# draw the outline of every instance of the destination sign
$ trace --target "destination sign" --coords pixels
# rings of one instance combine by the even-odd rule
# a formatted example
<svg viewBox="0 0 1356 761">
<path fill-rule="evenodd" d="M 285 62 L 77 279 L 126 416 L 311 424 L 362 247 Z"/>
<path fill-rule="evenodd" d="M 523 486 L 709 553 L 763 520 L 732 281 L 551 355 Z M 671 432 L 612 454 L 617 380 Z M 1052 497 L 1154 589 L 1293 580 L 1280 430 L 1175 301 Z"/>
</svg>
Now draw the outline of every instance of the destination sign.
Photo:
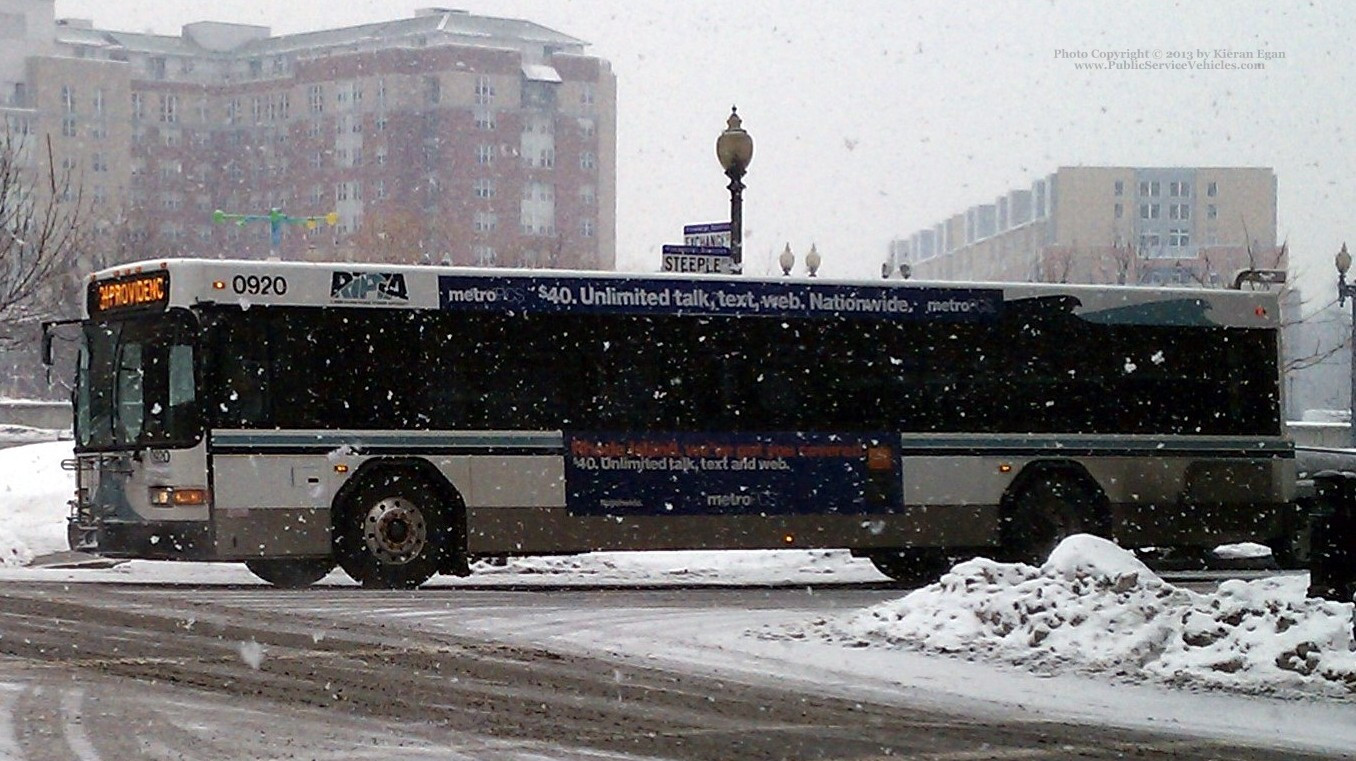
<svg viewBox="0 0 1356 761">
<path fill-rule="evenodd" d="M 633 278 L 487 277 L 447 275 L 439 277 L 440 307 L 448 310 L 509 312 L 671 314 L 778 317 L 836 317 L 959 322 L 989 321 L 998 318 L 1004 298 L 1000 289 L 961 287 L 954 288 L 750 281 L 692 281 Z"/>
<path fill-rule="evenodd" d="M 169 301 L 169 273 L 164 271 L 136 274 L 92 283 L 88 292 L 88 311 L 90 315 L 126 309 L 147 308 L 163 308 Z"/>
</svg>

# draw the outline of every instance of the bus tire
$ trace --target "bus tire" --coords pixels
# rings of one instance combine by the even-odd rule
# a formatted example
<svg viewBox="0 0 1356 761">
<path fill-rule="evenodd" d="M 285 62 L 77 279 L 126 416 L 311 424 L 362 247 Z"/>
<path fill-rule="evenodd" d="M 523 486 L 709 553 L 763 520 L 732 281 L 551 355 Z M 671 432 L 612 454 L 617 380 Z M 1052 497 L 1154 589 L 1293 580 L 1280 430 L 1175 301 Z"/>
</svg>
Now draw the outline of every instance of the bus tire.
<svg viewBox="0 0 1356 761">
<path fill-rule="evenodd" d="M 438 572 L 449 538 L 448 521 L 435 489 L 413 471 L 399 468 L 384 468 L 368 475 L 343 501 L 336 513 L 333 533 L 335 558 L 346 573 L 364 587 L 382 589 L 412 589 L 418 587 Z"/>
<path fill-rule="evenodd" d="M 936 582 L 950 568 L 950 559 L 945 550 L 940 548 L 907 548 L 872 552 L 869 558 L 877 570 L 894 581 L 908 587 L 920 587 Z"/>
<path fill-rule="evenodd" d="M 1007 560 L 1035 565 L 1042 565 L 1057 545 L 1067 537 L 1081 533 L 1109 536 L 1107 513 L 1104 497 L 1099 489 L 1085 478 L 1071 472 L 1050 471 L 1039 473 L 1025 481 L 1007 506 L 1004 523 L 1003 554 Z"/>
<path fill-rule="evenodd" d="M 284 559 L 254 559 L 245 561 L 246 566 L 254 575 L 276 587 L 286 589 L 298 589 L 308 587 L 324 578 L 336 567 L 332 558 L 286 558 Z"/>
</svg>

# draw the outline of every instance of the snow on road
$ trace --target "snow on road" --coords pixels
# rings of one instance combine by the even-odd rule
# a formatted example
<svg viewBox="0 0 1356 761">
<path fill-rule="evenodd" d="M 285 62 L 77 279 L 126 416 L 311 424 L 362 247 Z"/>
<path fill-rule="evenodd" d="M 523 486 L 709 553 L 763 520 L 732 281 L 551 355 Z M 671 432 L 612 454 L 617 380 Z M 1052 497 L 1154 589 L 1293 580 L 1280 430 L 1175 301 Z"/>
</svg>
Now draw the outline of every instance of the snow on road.
<svg viewBox="0 0 1356 761">
<path fill-rule="evenodd" d="M 1039 718 L 1087 721 L 1318 749 L 1356 751 L 1356 656 L 1352 650 L 1352 604 L 1305 599 L 1307 576 L 1293 575 L 1250 581 L 1228 581 L 1209 595 L 1175 587 L 1111 543 L 1087 536 L 1067 540 L 1041 568 L 976 559 L 957 565 L 941 582 L 865 609 L 828 613 L 809 604 L 804 610 L 631 610 L 608 616 L 580 609 L 501 611 L 480 625 L 463 611 L 456 625 L 492 634 L 505 631 L 503 615 L 515 616 L 516 636 L 689 667 L 816 684 L 833 693 L 862 694 Z M 534 584 L 806 584 L 884 580 L 867 562 L 841 551 L 604 553 L 575 557 L 514 560 L 503 566 L 481 566 L 470 580 L 436 578 L 435 585 Z M 22 567 L 34 557 L 64 548 L 64 520 L 72 476 L 58 467 L 70 444 L 50 443 L 0 450 L 0 559 L 0 578 L 257 583 L 241 566 L 134 562 L 105 570 L 57 570 Z M 348 583 L 337 571 L 327 582 Z"/>
</svg>

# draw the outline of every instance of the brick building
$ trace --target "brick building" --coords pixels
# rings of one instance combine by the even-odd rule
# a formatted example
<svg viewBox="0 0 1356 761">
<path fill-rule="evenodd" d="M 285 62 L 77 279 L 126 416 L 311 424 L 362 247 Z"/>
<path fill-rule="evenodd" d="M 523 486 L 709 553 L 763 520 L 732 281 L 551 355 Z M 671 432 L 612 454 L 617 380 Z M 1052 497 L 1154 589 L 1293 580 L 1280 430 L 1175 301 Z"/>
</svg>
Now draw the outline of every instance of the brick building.
<svg viewBox="0 0 1356 761">
<path fill-rule="evenodd" d="M 275 207 L 295 216 L 338 214 L 335 226 L 288 226 L 277 254 L 283 258 L 446 262 L 473 265 L 612 269 L 615 263 L 616 81 L 608 62 L 584 53 L 585 42 L 532 23 L 430 7 L 405 20 L 276 37 L 265 27 L 215 22 L 189 23 L 178 37 L 102 30 L 85 21 L 54 19 L 54 0 L 0 0 L 0 112 L 11 131 L 28 139 L 27 162 L 44 172 L 49 138 L 52 160 L 72 170 L 109 244 L 94 265 L 144 256 L 187 255 L 264 257 L 272 248 L 267 224 L 214 224 L 213 210 L 260 215 Z"/>
</svg>

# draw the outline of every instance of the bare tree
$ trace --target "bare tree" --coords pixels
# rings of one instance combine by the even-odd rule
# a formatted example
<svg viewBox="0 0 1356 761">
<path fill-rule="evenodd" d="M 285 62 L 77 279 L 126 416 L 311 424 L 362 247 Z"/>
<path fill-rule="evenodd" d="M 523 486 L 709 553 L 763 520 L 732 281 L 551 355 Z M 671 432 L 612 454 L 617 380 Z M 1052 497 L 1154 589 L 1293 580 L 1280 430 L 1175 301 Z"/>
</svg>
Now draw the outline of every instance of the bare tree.
<svg viewBox="0 0 1356 761">
<path fill-rule="evenodd" d="M 7 128 L 0 140 L 0 347 L 9 348 L 33 339 L 40 322 L 57 311 L 65 282 L 83 246 L 83 234 L 80 222 L 82 196 L 70 166 L 57 170 L 50 139 L 46 142 L 46 173 L 39 173 L 30 168 L 27 151 L 32 147 L 23 135 Z"/>
</svg>

